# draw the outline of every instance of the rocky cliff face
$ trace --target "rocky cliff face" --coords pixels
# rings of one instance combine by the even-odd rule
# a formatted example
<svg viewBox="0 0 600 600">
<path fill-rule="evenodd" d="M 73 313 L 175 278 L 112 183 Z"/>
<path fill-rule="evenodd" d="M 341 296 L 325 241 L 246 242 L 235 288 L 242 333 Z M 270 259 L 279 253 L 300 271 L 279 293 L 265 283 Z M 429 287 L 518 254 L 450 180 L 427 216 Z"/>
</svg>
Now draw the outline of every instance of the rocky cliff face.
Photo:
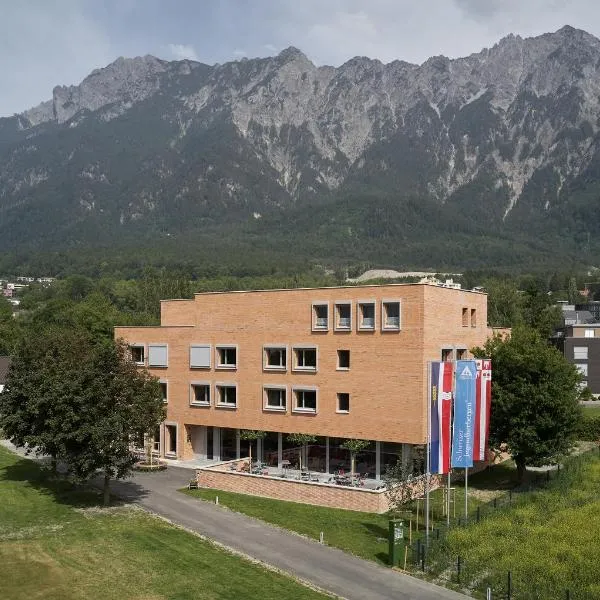
<svg viewBox="0 0 600 600">
<path fill-rule="evenodd" d="M 10 119 L 0 119 L 0 212 L 20 220 L 32 206 L 43 213 L 58 195 L 66 222 L 95 220 L 121 226 L 151 218 L 172 225 L 182 219 L 197 224 L 266 213 L 273 209 L 361 194 L 366 202 L 371 194 L 384 195 L 401 205 L 405 198 L 415 198 L 450 211 L 468 213 L 490 227 L 506 229 L 528 227 L 559 234 L 559 225 L 569 214 L 570 235 L 587 237 L 595 233 L 598 223 L 582 222 L 593 210 L 572 198 L 593 195 L 600 172 L 598 137 L 600 110 L 600 41 L 585 32 L 568 27 L 529 40 L 510 35 L 488 50 L 455 60 L 435 56 L 419 66 L 399 61 L 386 64 L 360 56 L 337 68 L 315 66 L 298 50 L 291 47 L 275 57 L 208 66 L 190 61 L 168 62 L 151 57 L 119 60 L 90 74 L 79 86 L 56 87 L 51 100 Z"/>
</svg>

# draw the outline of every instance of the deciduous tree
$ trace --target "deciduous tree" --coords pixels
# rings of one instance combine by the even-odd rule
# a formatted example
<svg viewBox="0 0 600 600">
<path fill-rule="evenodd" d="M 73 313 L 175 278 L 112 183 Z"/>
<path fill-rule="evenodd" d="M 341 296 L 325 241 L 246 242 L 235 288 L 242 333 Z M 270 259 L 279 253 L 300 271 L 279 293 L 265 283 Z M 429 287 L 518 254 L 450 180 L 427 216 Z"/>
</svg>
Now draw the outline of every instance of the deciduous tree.
<svg viewBox="0 0 600 600">
<path fill-rule="evenodd" d="M 504 339 L 498 336 L 489 339 L 483 348 L 472 349 L 475 357 L 491 357 L 493 367 L 490 442 L 492 449 L 509 451 L 515 461 L 520 479 L 524 478 L 526 465 L 537 466 L 554 461 L 571 450 L 581 416 L 579 402 L 581 377 L 575 367 L 567 361 L 559 351 L 550 345 L 533 329 L 522 326 L 513 329 L 511 336 Z"/>
<path fill-rule="evenodd" d="M 100 471 L 104 478 L 104 503 L 109 502 L 109 483 L 112 478 L 122 478 L 129 473 L 135 461 L 130 445 L 131 438 L 142 433 L 151 434 L 164 418 L 164 409 L 158 380 L 144 371 L 139 371 L 130 359 L 126 345 L 120 342 L 97 342 L 86 332 L 75 330 L 69 332 L 58 329 L 49 329 L 35 339 L 27 338 L 22 341 L 14 355 L 5 390 L 0 397 L 0 426 L 11 441 L 65 462 L 74 476 L 82 481 L 88 479 Z"/>
</svg>

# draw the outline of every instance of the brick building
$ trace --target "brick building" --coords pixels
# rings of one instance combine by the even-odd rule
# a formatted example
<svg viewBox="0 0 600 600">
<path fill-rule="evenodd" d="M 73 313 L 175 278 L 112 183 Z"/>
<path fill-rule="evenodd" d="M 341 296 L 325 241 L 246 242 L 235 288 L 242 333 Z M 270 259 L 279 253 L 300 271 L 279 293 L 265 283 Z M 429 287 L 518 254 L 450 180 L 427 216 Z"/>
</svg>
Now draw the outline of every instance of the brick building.
<svg viewBox="0 0 600 600">
<path fill-rule="evenodd" d="M 349 455 L 339 446 L 347 438 L 370 439 L 371 445 L 358 459 L 357 470 L 378 480 L 388 464 L 398 460 L 411 461 L 414 447 L 426 442 L 427 412 L 427 361 L 470 357 L 469 349 L 487 340 L 487 296 L 483 293 L 423 284 L 396 284 L 353 287 L 202 293 L 189 300 L 168 300 L 161 303 L 161 326 L 149 327 L 117 327 L 114 335 L 130 344 L 133 359 L 161 379 L 168 414 L 156 437 L 160 455 L 185 460 L 229 460 L 248 455 L 248 443 L 240 439 L 240 428 L 267 431 L 266 437 L 254 444 L 252 454 L 271 466 L 296 461 L 299 452 L 304 452 L 303 463 L 313 470 L 327 472 L 349 466 Z M 302 450 L 286 439 L 290 432 L 313 434 L 317 439 Z"/>
</svg>

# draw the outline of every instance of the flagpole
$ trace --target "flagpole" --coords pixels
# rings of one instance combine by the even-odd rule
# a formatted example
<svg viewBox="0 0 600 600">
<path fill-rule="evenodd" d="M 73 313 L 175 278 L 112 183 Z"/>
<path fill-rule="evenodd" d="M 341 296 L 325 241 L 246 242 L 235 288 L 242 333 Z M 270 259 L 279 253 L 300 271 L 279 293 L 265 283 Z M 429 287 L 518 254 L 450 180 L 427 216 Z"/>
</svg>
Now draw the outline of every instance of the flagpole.
<svg viewBox="0 0 600 600">
<path fill-rule="evenodd" d="M 447 475 L 447 493 L 446 497 L 447 511 L 447 526 L 449 529 L 450 523 L 450 500 L 451 478 L 451 471 L 449 468 Z"/>
<path fill-rule="evenodd" d="M 425 515 L 426 545 L 428 548 L 429 538 L 429 526 L 430 486 L 431 446 L 431 405 L 432 401 L 431 396 L 431 360 L 428 363 L 428 383 L 427 406 L 427 434 L 426 457 L 426 467 L 425 490 L 425 502 L 426 506 Z"/>
<path fill-rule="evenodd" d="M 467 522 L 468 518 L 468 467 L 465 467 L 465 523 Z"/>
</svg>

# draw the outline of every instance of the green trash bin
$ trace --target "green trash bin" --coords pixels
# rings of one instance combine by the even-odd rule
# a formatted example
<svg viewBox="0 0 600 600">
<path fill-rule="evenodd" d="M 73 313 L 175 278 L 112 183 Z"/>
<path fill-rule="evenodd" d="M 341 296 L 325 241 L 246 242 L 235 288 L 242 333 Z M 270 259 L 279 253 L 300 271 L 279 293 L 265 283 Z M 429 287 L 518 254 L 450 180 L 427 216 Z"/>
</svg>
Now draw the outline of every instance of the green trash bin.
<svg viewBox="0 0 600 600">
<path fill-rule="evenodd" d="M 400 559 L 400 553 L 404 543 L 404 528 L 403 521 L 398 519 L 391 519 L 389 522 L 388 538 L 389 544 L 389 558 L 390 566 L 398 566 Z"/>
</svg>

